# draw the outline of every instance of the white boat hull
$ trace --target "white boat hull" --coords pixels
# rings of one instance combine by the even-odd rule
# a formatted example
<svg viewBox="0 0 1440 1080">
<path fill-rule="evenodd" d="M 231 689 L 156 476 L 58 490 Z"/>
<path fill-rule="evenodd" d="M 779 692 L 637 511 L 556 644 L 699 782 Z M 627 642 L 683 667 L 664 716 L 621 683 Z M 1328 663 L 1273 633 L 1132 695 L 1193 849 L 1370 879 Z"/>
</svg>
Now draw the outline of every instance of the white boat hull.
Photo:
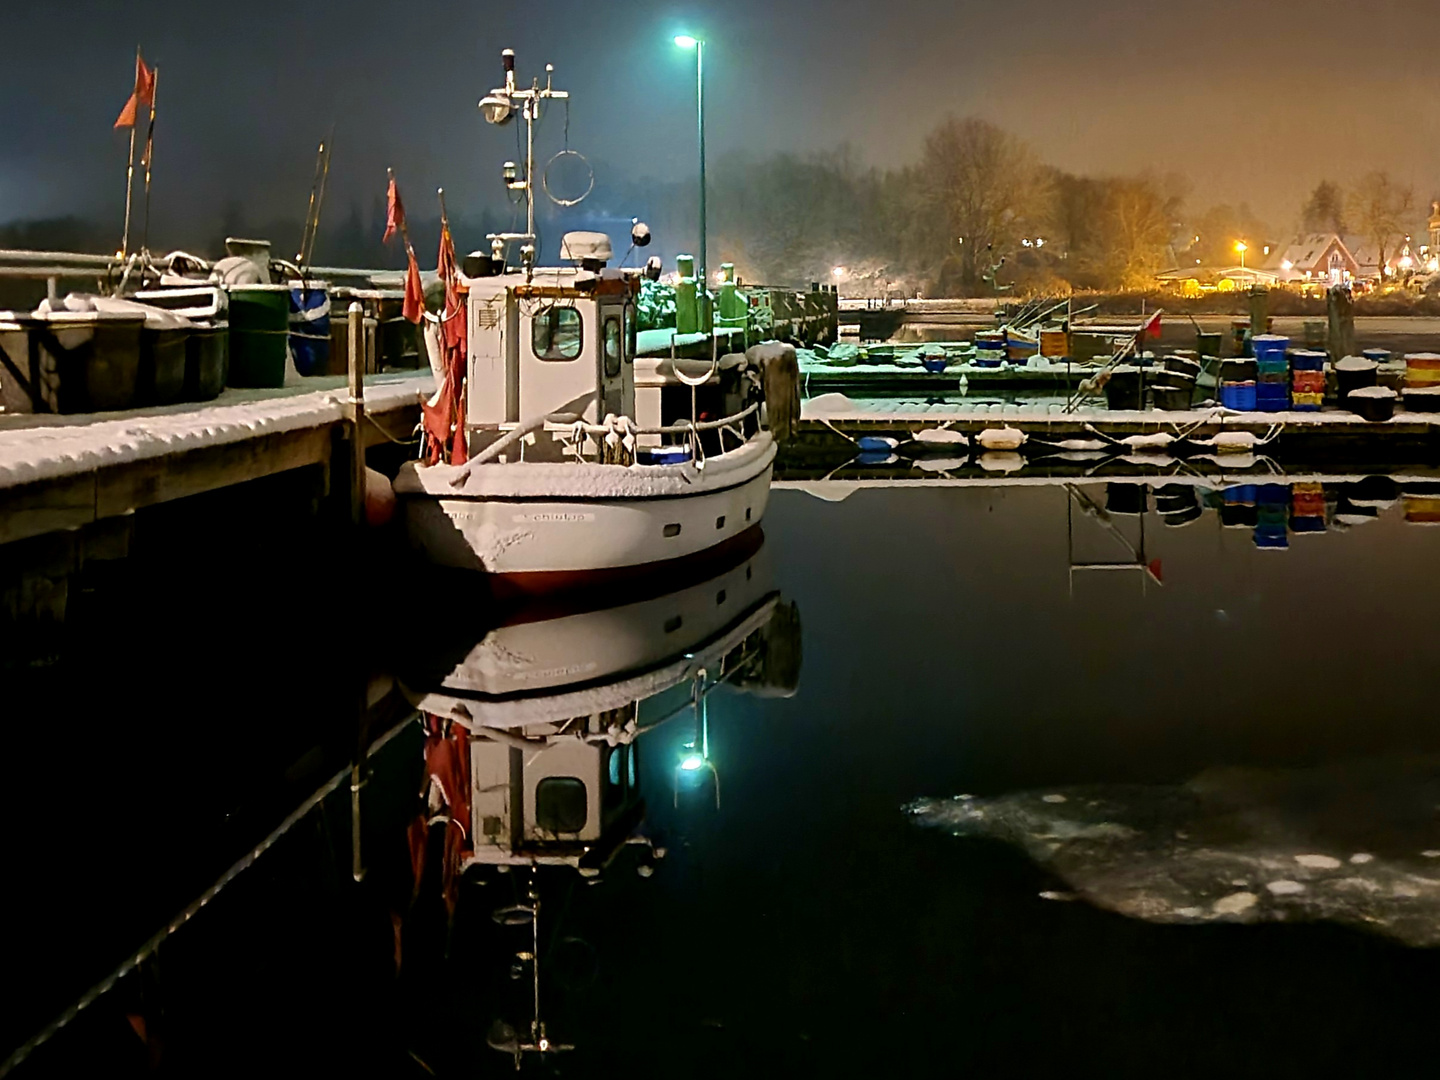
<svg viewBox="0 0 1440 1080">
<path fill-rule="evenodd" d="M 474 570 L 506 579 L 522 591 L 548 591 L 714 553 L 760 524 L 768 502 L 775 448 L 766 434 L 763 445 L 708 460 L 703 471 L 689 466 L 644 467 L 634 470 L 576 464 L 554 466 L 496 465 L 483 468 L 507 471 L 469 486 L 481 489 L 472 495 L 462 490 L 449 497 L 444 490 L 444 474 L 424 478 L 423 490 L 413 471 L 396 483 L 412 545 L 435 565 Z M 590 485 L 602 495 L 526 493 L 526 486 L 544 489 L 552 479 L 572 480 L 572 488 L 585 489 L 587 476 L 558 470 L 653 471 L 677 477 L 687 469 L 692 475 L 682 483 L 649 485 L 656 490 L 622 494 L 634 483 L 611 490 L 603 483 Z"/>
</svg>

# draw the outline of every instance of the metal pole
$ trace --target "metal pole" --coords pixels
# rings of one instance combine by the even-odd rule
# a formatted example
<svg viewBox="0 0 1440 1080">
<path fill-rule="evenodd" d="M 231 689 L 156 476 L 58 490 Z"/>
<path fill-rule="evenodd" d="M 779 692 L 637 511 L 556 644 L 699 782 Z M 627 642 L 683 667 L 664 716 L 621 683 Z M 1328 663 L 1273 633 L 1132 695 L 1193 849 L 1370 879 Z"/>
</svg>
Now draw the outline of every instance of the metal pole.
<svg viewBox="0 0 1440 1080">
<path fill-rule="evenodd" d="M 158 95 L 158 63 L 152 72 L 150 113 L 145 154 L 144 196 L 145 194 L 144 219 L 142 230 L 142 251 L 148 254 L 148 230 L 150 211 L 150 197 L 153 156 L 153 142 L 156 114 L 156 99 Z"/>
<path fill-rule="evenodd" d="M 349 494 L 352 524 L 358 526 L 363 522 L 366 486 L 363 422 L 364 418 L 364 390 L 363 379 L 365 363 L 364 314 L 362 304 L 353 300 L 348 309 L 349 351 L 348 379 L 349 387 L 351 453 Z"/>
<path fill-rule="evenodd" d="M 136 135 L 136 123 L 132 121 L 130 126 L 129 155 L 127 161 L 127 180 L 124 222 L 120 255 L 123 260 L 128 254 L 128 245 L 131 217 L 134 168 L 134 155 Z M 136 70 L 138 74 L 141 52 L 137 44 L 137 55 Z"/>
<path fill-rule="evenodd" d="M 697 115 L 699 170 L 699 257 L 700 285 L 699 296 L 702 314 L 701 331 L 710 333 L 713 329 L 708 292 L 706 185 L 703 56 L 704 40 L 699 40 L 696 45 L 697 65 Z"/>
</svg>

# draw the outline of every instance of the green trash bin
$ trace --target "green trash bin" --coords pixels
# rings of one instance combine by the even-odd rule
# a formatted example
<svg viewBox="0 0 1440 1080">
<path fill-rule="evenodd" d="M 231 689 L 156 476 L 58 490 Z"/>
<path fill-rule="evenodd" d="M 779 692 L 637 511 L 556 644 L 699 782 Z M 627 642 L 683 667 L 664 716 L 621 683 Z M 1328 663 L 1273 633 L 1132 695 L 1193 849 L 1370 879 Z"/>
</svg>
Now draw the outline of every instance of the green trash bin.
<svg viewBox="0 0 1440 1080">
<path fill-rule="evenodd" d="M 227 386 L 243 388 L 277 388 L 283 386 L 285 378 L 289 327 L 289 287 L 282 285 L 245 285 L 229 287 L 229 369 Z"/>
</svg>

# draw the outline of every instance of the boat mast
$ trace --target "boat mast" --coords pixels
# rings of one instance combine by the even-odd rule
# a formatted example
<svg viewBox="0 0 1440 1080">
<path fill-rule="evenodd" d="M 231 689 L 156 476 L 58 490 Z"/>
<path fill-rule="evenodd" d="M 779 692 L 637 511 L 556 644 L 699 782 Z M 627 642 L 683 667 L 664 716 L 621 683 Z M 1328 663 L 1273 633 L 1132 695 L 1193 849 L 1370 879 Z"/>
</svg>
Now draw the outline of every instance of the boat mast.
<svg viewBox="0 0 1440 1080">
<path fill-rule="evenodd" d="M 528 89 L 516 89 L 514 50 L 507 49 L 502 52 L 505 75 L 505 86 L 493 90 L 479 104 L 486 121 L 499 126 L 513 119 L 515 103 L 519 101 L 526 128 L 526 156 L 523 179 L 514 176 L 513 165 L 507 164 L 504 181 L 510 189 L 523 191 L 526 202 L 526 231 L 522 233 L 505 233 L 487 234 L 495 257 L 503 260 L 508 243 L 517 241 L 521 243 L 521 258 L 528 281 L 532 276 L 535 262 L 534 177 L 534 127 L 539 118 L 543 100 L 568 100 L 569 92 L 553 90 L 553 65 L 546 64 L 546 85 L 541 88 L 536 78 Z"/>
</svg>

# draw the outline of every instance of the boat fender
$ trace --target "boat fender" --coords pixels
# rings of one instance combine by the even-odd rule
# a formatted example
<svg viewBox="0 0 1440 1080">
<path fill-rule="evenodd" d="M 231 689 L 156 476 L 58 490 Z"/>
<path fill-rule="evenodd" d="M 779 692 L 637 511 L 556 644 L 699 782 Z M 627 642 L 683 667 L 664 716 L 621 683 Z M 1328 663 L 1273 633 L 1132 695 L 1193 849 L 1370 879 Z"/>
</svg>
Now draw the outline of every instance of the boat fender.
<svg viewBox="0 0 1440 1080">
<path fill-rule="evenodd" d="M 396 498 L 392 483 L 388 477 L 374 469 L 366 467 L 365 499 L 365 522 L 372 527 L 383 527 L 393 518 L 396 505 Z"/>
<path fill-rule="evenodd" d="M 975 436 L 975 440 L 985 451 L 1016 451 L 1027 441 L 1026 433 L 1012 427 L 1006 426 L 1001 428 L 988 428 L 981 431 Z"/>
<path fill-rule="evenodd" d="M 855 439 L 855 445 L 860 452 L 869 452 L 888 453 L 894 450 L 899 445 L 896 439 L 886 436 L 861 436 Z"/>
<path fill-rule="evenodd" d="M 1144 452 L 1160 452 L 1165 450 L 1176 441 L 1173 435 L 1163 432 L 1148 434 L 1132 435 L 1118 441 L 1133 451 Z"/>
<path fill-rule="evenodd" d="M 980 467 L 987 472 L 1011 473 L 1022 469 L 1025 464 L 1025 458 L 1020 454 L 1013 451 L 987 451 L 979 456 L 977 460 Z"/>
<path fill-rule="evenodd" d="M 925 429 L 915 432 L 912 437 L 915 442 L 948 448 L 968 446 L 969 440 L 963 433 L 947 428 L 937 428 L 933 429 Z"/>
</svg>

